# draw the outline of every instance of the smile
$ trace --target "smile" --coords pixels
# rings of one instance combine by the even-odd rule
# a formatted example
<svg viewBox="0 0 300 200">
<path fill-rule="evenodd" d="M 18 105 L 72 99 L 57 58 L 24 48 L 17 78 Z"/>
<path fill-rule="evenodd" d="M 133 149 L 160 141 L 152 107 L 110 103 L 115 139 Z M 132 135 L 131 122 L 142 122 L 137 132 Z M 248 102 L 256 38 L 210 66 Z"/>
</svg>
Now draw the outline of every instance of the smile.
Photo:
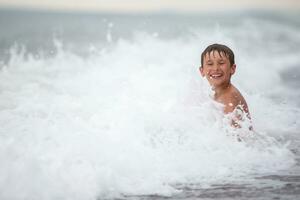
<svg viewBox="0 0 300 200">
<path fill-rule="evenodd" d="M 210 76 L 211 80 L 213 77 L 213 79 L 217 79 L 223 76 L 221 75 L 223 74 L 211 74 Z"/>
</svg>

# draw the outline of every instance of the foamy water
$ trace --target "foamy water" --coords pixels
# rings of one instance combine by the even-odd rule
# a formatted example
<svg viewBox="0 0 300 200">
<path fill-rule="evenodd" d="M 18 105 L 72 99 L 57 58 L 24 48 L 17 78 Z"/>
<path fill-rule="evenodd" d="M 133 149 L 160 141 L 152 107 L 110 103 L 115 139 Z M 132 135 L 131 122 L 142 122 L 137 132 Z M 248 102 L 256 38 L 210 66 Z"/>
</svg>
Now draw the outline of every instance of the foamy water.
<svg viewBox="0 0 300 200">
<path fill-rule="evenodd" d="M 287 70 L 299 62 L 299 52 L 265 50 L 261 47 L 248 49 L 241 43 L 236 43 L 233 29 L 219 28 L 211 30 L 194 29 L 189 36 L 165 40 L 156 34 L 138 33 L 131 39 L 113 39 L 113 32 L 109 29 L 107 33 L 108 44 L 85 51 L 87 56 L 81 56 L 63 47 L 63 42 L 54 41 L 57 52 L 53 57 L 25 55 L 11 48 L 9 61 L 2 65 L 0 73 L 0 134 L 1 140 L 0 163 L 0 199 L 83 199 L 112 198 L 137 195 L 155 195 L 171 196 L 182 191 L 175 185 L 182 184 L 197 184 L 209 188 L 211 184 L 241 180 L 246 177 L 276 174 L 280 171 L 287 171 L 296 164 L 296 156 L 290 151 L 288 138 L 299 131 L 300 110 L 294 97 L 299 95 L 295 89 L 285 86 L 280 75 L 282 71 Z M 232 81 L 240 90 L 248 101 L 256 133 L 250 133 L 243 129 L 238 133 L 230 127 L 222 115 L 221 108 L 210 99 L 211 91 L 207 83 L 198 72 L 201 51 L 212 42 L 220 42 L 229 45 L 236 53 L 238 69 Z M 283 32 L 297 40 L 298 29 Z M 244 134 L 242 142 L 238 142 L 236 134 Z M 279 25 L 272 24 L 273 29 L 280 32 Z M 258 31 L 255 37 L 259 38 L 265 34 Z"/>
</svg>

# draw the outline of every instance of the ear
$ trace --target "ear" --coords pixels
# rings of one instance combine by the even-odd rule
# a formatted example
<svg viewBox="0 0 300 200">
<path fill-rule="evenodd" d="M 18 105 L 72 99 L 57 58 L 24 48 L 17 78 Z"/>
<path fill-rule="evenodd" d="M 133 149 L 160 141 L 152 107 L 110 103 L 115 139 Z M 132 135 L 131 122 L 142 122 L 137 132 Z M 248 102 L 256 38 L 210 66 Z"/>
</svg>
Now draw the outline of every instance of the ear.
<svg viewBox="0 0 300 200">
<path fill-rule="evenodd" d="M 231 75 L 233 75 L 235 73 L 236 69 L 236 64 L 233 64 L 231 67 Z"/>
<path fill-rule="evenodd" d="M 203 71 L 203 67 L 201 66 L 200 65 L 199 70 L 201 74 L 203 78 L 205 75 Z"/>
</svg>

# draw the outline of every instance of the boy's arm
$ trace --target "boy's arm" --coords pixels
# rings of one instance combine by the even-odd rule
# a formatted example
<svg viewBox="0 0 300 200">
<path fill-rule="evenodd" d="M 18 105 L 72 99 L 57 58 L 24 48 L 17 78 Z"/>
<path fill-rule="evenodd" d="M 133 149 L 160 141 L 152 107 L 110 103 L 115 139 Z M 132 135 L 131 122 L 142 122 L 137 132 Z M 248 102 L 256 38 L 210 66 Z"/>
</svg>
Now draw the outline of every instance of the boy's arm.
<svg viewBox="0 0 300 200">
<path fill-rule="evenodd" d="M 232 126 L 236 127 L 237 128 L 241 128 L 241 126 L 239 122 L 243 121 L 245 118 L 246 116 L 250 121 L 251 119 L 249 111 L 248 106 L 245 100 L 241 94 L 233 94 L 231 98 L 227 99 L 230 100 L 226 102 L 224 108 L 224 113 L 227 114 L 232 113 Z M 249 128 L 252 129 L 252 127 Z"/>
<path fill-rule="evenodd" d="M 246 113 L 250 117 L 248 106 L 243 96 L 238 92 L 235 92 L 229 95 L 228 94 L 229 98 L 225 98 L 223 101 L 224 107 L 224 113 L 226 114 L 231 113 L 237 108 L 238 108 L 242 111 Z"/>
</svg>

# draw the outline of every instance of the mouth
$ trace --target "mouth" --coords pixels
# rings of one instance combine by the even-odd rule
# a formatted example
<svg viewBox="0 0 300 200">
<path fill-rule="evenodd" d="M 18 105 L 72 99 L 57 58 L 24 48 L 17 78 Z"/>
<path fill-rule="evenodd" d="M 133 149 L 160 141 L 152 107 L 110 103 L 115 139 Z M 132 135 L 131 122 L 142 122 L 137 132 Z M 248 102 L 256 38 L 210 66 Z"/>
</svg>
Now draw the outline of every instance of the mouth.
<svg viewBox="0 0 300 200">
<path fill-rule="evenodd" d="M 217 73 L 219 74 L 210 74 L 209 77 L 211 79 L 218 79 L 222 77 L 224 75 Z"/>
</svg>

